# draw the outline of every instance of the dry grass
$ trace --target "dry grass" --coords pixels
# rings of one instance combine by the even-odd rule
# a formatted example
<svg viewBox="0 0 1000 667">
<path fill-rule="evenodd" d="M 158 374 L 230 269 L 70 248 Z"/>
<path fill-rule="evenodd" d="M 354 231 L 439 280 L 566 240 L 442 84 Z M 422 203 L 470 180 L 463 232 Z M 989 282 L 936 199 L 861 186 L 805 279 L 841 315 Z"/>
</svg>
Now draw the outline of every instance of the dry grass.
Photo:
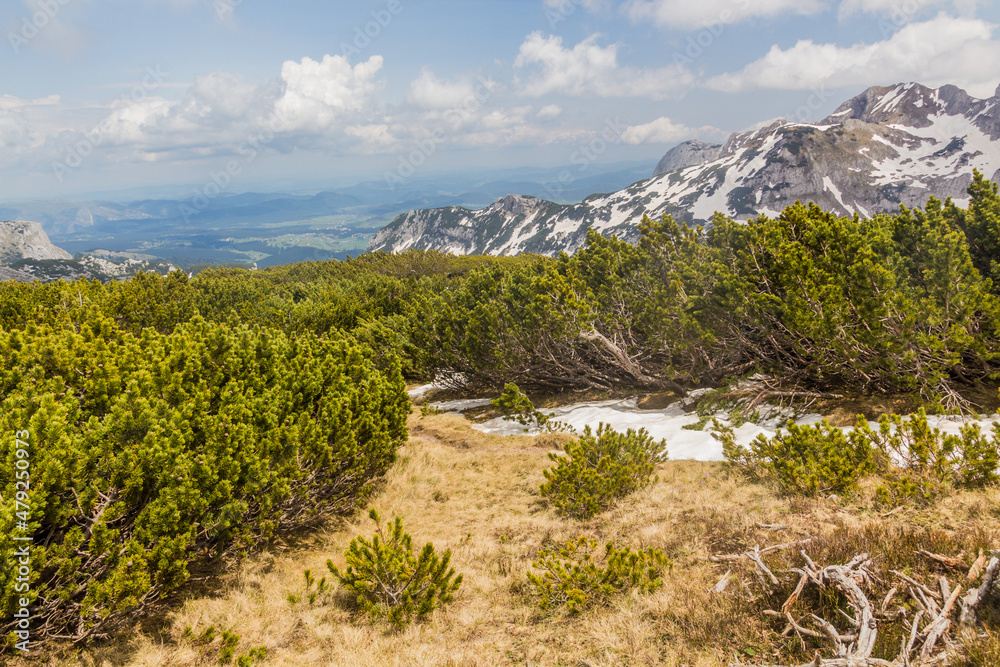
<svg viewBox="0 0 1000 667">
<path fill-rule="evenodd" d="M 884 518 L 875 507 L 871 484 L 852 500 L 783 498 L 767 487 L 749 484 L 724 472 L 719 464 L 679 461 L 659 465 L 659 482 L 587 523 L 559 518 L 537 494 L 549 452 L 563 445 L 566 437 L 501 437 L 477 433 L 460 417 L 444 415 L 421 417 L 416 410 L 410 419 L 411 437 L 373 504 L 386 519 L 398 514 L 417 545 L 431 540 L 439 552 L 451 548 L 453 565 L 466 579 L 454 602 L 401 633 L 354 618 L 344 601 L 324 605 L 290 604 L 287 595 L 304 591 L 303 570 L 325 574 L 327 557 L 343 566 L 343 553 L 352 537 L 373 532 L 366 513 L 310 536 L 307 543 L 277 548 L 247 560 L 210 594 L 179 601 L 168 613 L 115 642 L 78 650 L 64 649 L 32 664 L 177 666 L 216 665 L 218 640 L 206 647 L 184 636 L 187 626 L 197 635 L 209 626 L 241 635 L 237 655 L 253 646 L 267 647 L 267 665 L 378 667 L 389 666 L 610 665 L 725 665 L 738 653 L 748 662 L 786 660 L 796 649 L 791 641 L 776 636 L 774 623 L 761 615 L 762 604 L 735 583 L 723 596 L 707 592 L 730 567 L 710 562 L 707 556 L 798 539 L 806 533 L 818 538 L 813 553 L 823 560 L 843 557 L 864 546 L 896 568 L 909 550 L 922 546 L 953 554 L 983 545 L 1000 546 L 1000 491 L 955 495 L 930 508 L 909 508 Z M 674 562 L 662 589 L 648 596 L 626 596 L 605 607 L 574 617 L 560 613 L 544 614 L 533 605 L 524 575 L 541 546 L 581 534 L 634 547 L 661 547 Z M 787 524 L 775 531 L 759 524 Z"/>
</svg>

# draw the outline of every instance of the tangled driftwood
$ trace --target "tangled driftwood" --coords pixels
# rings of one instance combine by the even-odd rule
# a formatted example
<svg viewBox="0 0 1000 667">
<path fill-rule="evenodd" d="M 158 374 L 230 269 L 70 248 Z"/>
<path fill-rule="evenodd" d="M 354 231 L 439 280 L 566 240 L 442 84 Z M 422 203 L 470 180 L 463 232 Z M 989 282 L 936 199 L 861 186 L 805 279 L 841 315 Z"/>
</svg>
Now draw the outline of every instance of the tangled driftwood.
<svg viewBox="0 0 1000 667">
<path fill-rule="evenodd" d="M 782 634 L 796 633 L 805 650 L 804 636 L 824 640 L 830 644 L 833 656 L 825 659 L 817 652 L 814 660 L 797 667 L 928 667 L 946 664 L 957 648 L 952 633 L 958 627 L 975 625 L 978 609 L 989 595 L 1000 568 L 1000 558 L 994 555 L 987 563 L 982 553 L 964 578 L 973 583 L 985 571 L 981 585 L 962 594 L 962 583 L 954 584 L 941 575 L 935 589 L 899 572 L 892 572 L 902 583 L 891 589 L 879 605 L 873 605 L 864 589 L 875 578 L 870 569 L 871 561 L 868 554 L 860 554 L 844 565 L 817 566 L 804 550 L 799 550 L 805 565 L 781 573 L 798 576 L 797 585 L 779 610 L 766 610 L 764 614 L 785 620 L 787 625 Z M 853 615 L 838 610 L 843 619 L 834 619 L 847 627 L 842 629 L 829 620 L 813 614 L 797 619 L 792 615 L 792 608 L 808 586 L 837 590 L 844 596 Z M 757 547 L 740 554 L 711 557 L 716 562 L 747 560 L 753 563 L 755 575 L 766 592 L 773 593 L 781 582 L 761 559 L 762 554 L 805 544 L 808 540 L 761 549 Z M 887 621 L 902 619 L 909 632 L 903 638 L 898 655 L 891 661 L 871 657 L 876 644 L 879 619 Z M 914 601 L 917 610 L 912 619 L 906 619 L 907 612 L 901 605 L 890 611 L 896 597 L 902 591 Z M 918 554 L 954 569 L 960 566 L 960 559 L 922 551 Z M 732 574 L 728 571 L 712 592 L 724 592 Z"/>
</svg>

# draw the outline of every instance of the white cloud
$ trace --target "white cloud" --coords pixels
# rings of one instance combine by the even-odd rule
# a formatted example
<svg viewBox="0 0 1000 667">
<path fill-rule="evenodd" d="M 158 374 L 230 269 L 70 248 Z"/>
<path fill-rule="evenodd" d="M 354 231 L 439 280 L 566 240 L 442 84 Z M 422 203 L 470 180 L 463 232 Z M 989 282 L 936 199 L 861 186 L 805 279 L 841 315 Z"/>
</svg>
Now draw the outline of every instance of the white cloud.
<svg viewBox="0 0 1000 667">
<path fill-rule="evenodd" d="M 200 75 L 181 93 L 167 92 L 162 73 L 145 77 L 112 103 L 81 107 L 65 104 L 56 96 L 32 101 L 0 94 L 0 164 L 20 164 L 41 173 L 66 164 L 59 175 L 84 172 L 98 173 L 110 165 L 177 165 L 247 159 L 260 153 L 278 155 L 297 151 L 326 156 L 407 153 L 417 146 L 464 148 L 543 145 L 576 142 L 590 137 L 594 131 L 567 119 L 560 104 L 527 104 L 522 94 L 527 87 L 584 95 L 634 95 L 663 96 L 678 89 L 676 74 L 619 67 L 615 47 L 597 47 L 593 39 L 565 49 L 557 38 L 528 38 L 518 68 L 528 81 L 518 90 L 470 73 L 444 81 L 425 68 L 410 85 L 404 99 L 384 101 L 380 55 L 354 66 L 338 55 L 284 62 L 277 77 L 259 82 L 234 72 L 216 71 Z M 666 130 L 658 126 L 637 141 L 657 141 Z M 692 77 L 686 71 L 682 81 L 689 86 Z"/>
<path fill-rule="evenodd" d="M 649 123 L 627 127 L 621 135 L 621 140 L 625 143 L 633 145 L 652 143 L 671 143 L 691 138 L 698 132 L 682 124 L 675 123 L 667 117 L 661 117 Z"/>
<path fill-rule="evenodd" d="M 61 100 L 61 96 L 57 94 L 51 95 L 33 100 L 25 100 L 8 94 L 0 95 L 0 111 L 7 111 L 35 106 L 51 106 L 59 104 Z"/>
<path fill-rule="evenodd" d="M 562 37 L 533 32 L 522 43 L 514 63 L 515 69 L 530 69 L 535 70 L 522 85 L 522 93 L 537 97 L 552 93 L 576 96 L 605 97 L 646 97 L 662 99 L 682 91 L 693 82 L 693 77 L 687 69 L 676 65 L 664 68 L 645 70 L 619 66 L 617 59 L 617 45 L 602 47 L 597 44 L 600 35 L 594 34 L 570 48 L 562 46 Z"/>
<path fill-rule="evenodd" d="M 719 75 L 706 82 L 709 88 L 730 92 L 761 89 L 804 90 L 872 85 L 887 85 L 905 81 L 915 81 L 934 86 L 953 83 L 980 97 L 992 96 L 998 77 L 995 64 L 1000 61 L 1000 43 L 992 38 L 995 26 L 980 20 L 940 15 L 931 20 L 907 25 L 884 41 L 843 47 L 833 44 L 817 44 L 810 40 L 801 40 L 788 50 L 773 45 L 766 55 L 738 72 Z"/>
<path fill-rule="evenodd" d="M 537 115 L 539 118 L 548 119 L 558 117 L 562 113 L 562 109 L 559 105 L 553 104 L 544 106 L 540 109 Z"/>
<path fill-rule="evenodd" d="M 381 150 L 395 140 L 385 123 L 379 96 L 383 84 L 377 77 L 383 61 L 378 55 L 352 67 L 341 55 L 326 56 L 319 62 L 308 58 L 283 63 L 280 76 L 264 82 L 253 82 L 236 73 L 219 71 L 197 76 L 181 99 L 167 99 L 157 87 L 163 83 L 151 79 L 148 86 L 134 88 L 96 116 L 99 109 L 63 110 L 65 116 L 77 118 L 71 126 L 47 132 L 46 152 L 59 163 L 80 144 L 97 157 L 87 159 L 123 162 L 178 161 L 248 154 L 247 144 L 254 143 L 254 151 L 289 152 L 298 148 L 333 151 L 340 154 Z"/>
<path fill-rule="evenodd" d="M 189 92 L 201 111 L 213 114 L 221 119 L 229 120 L 245 118 L 254 108 L 259 106 L 260 86 L 247 80 L 241 75 L 224 71 L 219 71 L 197 77 Z"/>
<path fill-rule="evenodd" d="M 349 126 L 345 128 L 345 133 L 360 139 L 369 147 L 375 149 L 390 147 L 396 144 L 397 140 L 392 134 L 386 124 L 381 123 L 379 124 L 368 124 Z"/>
<path fill-rule="evenodd" d="M 444 81 L 436 77 L 427 67 L 421 69 L 420 74 L 410 85 L 408 95 L 408 100 L 417 106 L 426 109 L 445 109 L 459 107 L 475 96 L 475 90 L 473 84 L 467 80 L 452 82 Z"/>
<path fill-rule="evenodd" d="M 170 118 L 175 106 L 163 98 L 150 96 L 132 102 L 115 110 L 101 124 L 101 140 L 112 145 L 124 145 L 145 144 L 151 136 L 159 133 Z M 168 128 L 170 129 L 192 129 L 182 127 Z"/>
<path fill-rule="evenodd" d="M 8 94 L 0 95 L 0 148 L 17 151 L 34 147 L 43 141 L 47 131 L 57 126 L 53 121 L 52 116 L 57 113 L 61 100 L 58 94 L 32 100 L 19 98 Z"/>
<path fill-rule="evenodd" d="M 0 111 L 0 147 L 5 149 L 21 147 L 29 143 L 30 137 L 30 127 L 23 117 L 4 111 Z"/>
<path fill-rule="evenodd" d="M 625 13 L 635 22 L 650 21 L 663 28 L 696 29 L 713 24 L 730 24 L 753 18 L 775 18 L 785 15 L 810 15 L 820 13 L 828 7 L 825 0 L 630 0 L 624 6 Z"/>
<path fill-rule="evenodd" d="M 285 85 L 284 95 L 275 103 L 274 111 L 290 129 L 307 129 L 320 130 L 346 114 L 362 110 L 381 90 L 382 82 L 374 80 L 384 61 L 380 55 L 371 56 L 368 60 L 352 67 L 344 56 L 327 54 L 320 63 L 306 56 L 301 62 L 287 61 L 282 66 L 281 78 Z"/>
</svg>

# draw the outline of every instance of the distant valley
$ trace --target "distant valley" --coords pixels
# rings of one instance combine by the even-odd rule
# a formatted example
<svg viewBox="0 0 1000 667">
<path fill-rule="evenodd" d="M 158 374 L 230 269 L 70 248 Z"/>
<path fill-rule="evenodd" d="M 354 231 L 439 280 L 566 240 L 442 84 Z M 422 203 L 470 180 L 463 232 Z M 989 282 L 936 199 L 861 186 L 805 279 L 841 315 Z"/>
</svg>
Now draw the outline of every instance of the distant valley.
<svg viewBox="0 0 1000 667">
<path fill-rule="evenodd" d="M 188 199 L 146 199 L 124 202 L 103 200 L 39 200 L 0 203 L 0 220 L 26 220 L 38 222 L 54 245 L 79 259 L 93 255 L 110 262 L 163 262 L 189 269 L 211 264 L 231 264 L 264 267 L 302 261 L 340 259 L 365 252 L 372 235 L 401 213 L 412 209 L 453 205 L 482 207 L 511 191 L 545 194 L 557 177 L 558 169 L 494 170 L 465 175 L 414 177 L 403 184 L 375 181 L 311 194 L 275 193 L 224 194 L 201 203 Z M 591 167 L 590 173 L 559 193 L 568 201 L 578 200 L 594 191 L 618 189 L 642 177 L 649 165 L 642 163 Z M 79 267 L 61 268 L 58 277 L 73 277 Z M 0 263 L 8 267 L 19 258 L 13 255 Z M 36 274 L 46 272 L 35 261 Z"/>
</svg>

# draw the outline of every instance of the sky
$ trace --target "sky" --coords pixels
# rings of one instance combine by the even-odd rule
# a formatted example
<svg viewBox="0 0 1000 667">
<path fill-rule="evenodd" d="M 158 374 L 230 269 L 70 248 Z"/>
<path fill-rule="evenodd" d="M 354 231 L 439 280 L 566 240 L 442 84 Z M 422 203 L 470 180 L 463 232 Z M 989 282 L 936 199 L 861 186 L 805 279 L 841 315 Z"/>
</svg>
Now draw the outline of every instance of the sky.
<svg viewBox="0 0 1000 667">
<path fill-rule="evenodd" d="M 914 81 L 934 87 L 954 83 L 978 98 L 992 97 L 1000 80 L 1000 2 L 977 0 L 390 0 L 0 0 L 0 200 L 59 197 L 167 186 L 198 193 L 319 189 L 369 180 L 403 183 L 420 175 L 517 167 L 597 166 L 647 159 L 651 168 L 667 149 L 690 138 L 721 143 L 730 134 L 779 117 L 814 123 L 869 86 Z"/>
</svg>

